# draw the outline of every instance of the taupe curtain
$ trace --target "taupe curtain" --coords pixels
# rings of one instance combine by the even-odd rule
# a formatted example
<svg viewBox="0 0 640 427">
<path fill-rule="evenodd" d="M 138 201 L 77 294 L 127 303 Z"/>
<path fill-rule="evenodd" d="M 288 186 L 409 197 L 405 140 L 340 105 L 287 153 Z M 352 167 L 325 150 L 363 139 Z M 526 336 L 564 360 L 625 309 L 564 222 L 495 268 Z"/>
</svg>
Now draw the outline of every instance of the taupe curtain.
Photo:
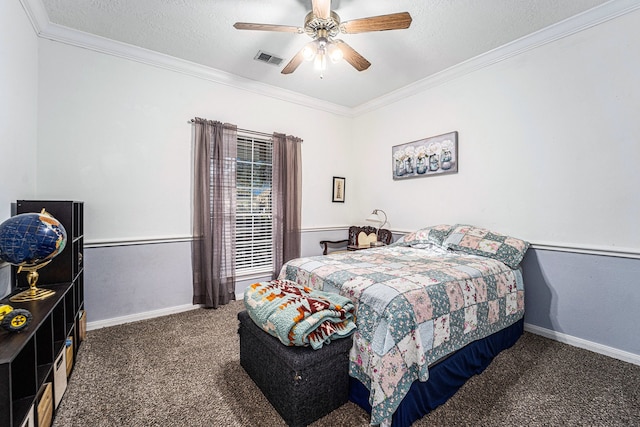
<svg viewBox="0 0 640 427">
<path fill-rule="evenodd" d="M 194 239 L 192 245 L 193 291 L 193 303 L 215 308 L 235 299 L 235 253 L 236 180 L 237 128 L 233 125 L 197 118 L 194 121 L 194 135 L 193 228 Z"/>
<path fill-rule="evenodd" d="M 273 138 L 272 206 L 273 212 L 273 234 L 274 278 L 278 276 L 283 264 L 292 259 L 300 256 L 301 240 L 300 230 L 301 226 L 301 145 L 302 140 L 296 137 L 274 133 Z"/>
</svg>

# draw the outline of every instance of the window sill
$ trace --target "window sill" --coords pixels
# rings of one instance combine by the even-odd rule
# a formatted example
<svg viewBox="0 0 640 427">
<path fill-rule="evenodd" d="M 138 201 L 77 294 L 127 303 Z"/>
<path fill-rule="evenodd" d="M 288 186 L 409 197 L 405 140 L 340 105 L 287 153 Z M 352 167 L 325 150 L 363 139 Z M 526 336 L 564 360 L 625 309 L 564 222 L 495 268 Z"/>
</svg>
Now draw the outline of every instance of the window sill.
<svg viewBox="0 0 640 427">
<path fill-rule="evenodd" d="M 252 270 L 248 271 L 247 270 L 243 271 L 236 271 L 236 280 L 239 281 L 252 280 L 268 278 L 268 280 L 272 280 L 271 279 L 273 272 L 272 270 Z"/>
</svg>

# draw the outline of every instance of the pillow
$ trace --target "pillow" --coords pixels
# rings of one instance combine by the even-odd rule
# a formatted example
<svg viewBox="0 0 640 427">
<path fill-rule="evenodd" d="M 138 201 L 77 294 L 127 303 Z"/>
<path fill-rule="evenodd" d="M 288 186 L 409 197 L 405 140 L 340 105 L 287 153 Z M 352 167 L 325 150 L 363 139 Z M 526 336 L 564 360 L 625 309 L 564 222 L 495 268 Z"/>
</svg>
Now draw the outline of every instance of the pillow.
<svg viewBox="0 0 640 427">
<path fill-rule="evenodd" d="M 498 260 L 515 269 L 521 262 L 530 244 L 523 240 L 508 236 L 485 229 L 467 225 L 456 224 L 443 242 L 444 247 L 462 252 L 486 257 Z"/>
<path fill-rule="evenodd" d="M 443 242 L 452 229 L 452 226 L 444 224 L 434 226 L 421 229 L 403 236 L 403 243 L 408 246 L 413 246 L 428 244 L 434 244 L 440 246 L 444 243 Z"/>
<path fill-rule="evenodd" d="M 361 231 L 358 235 L 357 240 L 357 245 L 360 246 L 368 246 L 372 243 L 376 242 L 378 239 L 376 233 L 370 233 L 368 236 L 365 232 Z"/>
</svg>

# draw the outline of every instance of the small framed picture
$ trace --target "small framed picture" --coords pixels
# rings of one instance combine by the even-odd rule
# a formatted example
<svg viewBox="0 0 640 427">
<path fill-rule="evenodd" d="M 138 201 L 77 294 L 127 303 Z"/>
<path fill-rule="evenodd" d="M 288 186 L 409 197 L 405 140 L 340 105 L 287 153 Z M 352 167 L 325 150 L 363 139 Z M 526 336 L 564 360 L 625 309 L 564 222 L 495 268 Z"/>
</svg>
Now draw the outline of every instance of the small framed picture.
<svg viewBox="0 0 640 427">
<path fill-rule="evenodd" d="M 332 202 L 344 203 L 345 199 L 345 177 L 333 177 L 333 185 Z"/>
</svg>

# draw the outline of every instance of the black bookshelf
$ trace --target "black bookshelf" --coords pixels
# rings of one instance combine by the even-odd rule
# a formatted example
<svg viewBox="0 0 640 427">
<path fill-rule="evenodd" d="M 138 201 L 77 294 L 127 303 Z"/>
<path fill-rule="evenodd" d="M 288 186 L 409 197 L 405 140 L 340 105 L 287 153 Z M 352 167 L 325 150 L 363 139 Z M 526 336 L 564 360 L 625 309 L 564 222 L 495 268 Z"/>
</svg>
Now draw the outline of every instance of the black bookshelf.
<svg viewBox="0 0 640 427">
<path fill-rule="evenodd" d="M 83 335 L 85 318 L 84 313 L 83 251 L 83 203 L 75 201 L 18 200 L 15 207 L 15 214 L 35 212 L 39 213 L 43 208 L 62 223 L 67 233 L 67 242 L 63 251 L 46 266 L 38 270 L 39 276 L 37 287 L 55 290 L 55 294 L 47 299 L 25 302 L 10 302 L 10 297 L 27 288 L 26 273 L 17 274 L 17 269 L 12 267 L 12 278 L 13 288 L 11 294 L 0 300 L 0 304 L 8 304 L 15 308 L 29 309 L 33 316 L 30 326 L 16 334 L 0 329 L 0 427 L 21 427 L 33 408 L 37 426 L 39 424 L 37 408 L 47 384 L 52 384 L 55 390 L 56 381 L 66 384 L 66 375 L 63 380 L 56 376 L 54 363 L 63 350 L 69 361 L 65 374 L 70 375 Z M 72 346 L 65 345 L 69 338 L 73 342 Z"/>
</svg>

